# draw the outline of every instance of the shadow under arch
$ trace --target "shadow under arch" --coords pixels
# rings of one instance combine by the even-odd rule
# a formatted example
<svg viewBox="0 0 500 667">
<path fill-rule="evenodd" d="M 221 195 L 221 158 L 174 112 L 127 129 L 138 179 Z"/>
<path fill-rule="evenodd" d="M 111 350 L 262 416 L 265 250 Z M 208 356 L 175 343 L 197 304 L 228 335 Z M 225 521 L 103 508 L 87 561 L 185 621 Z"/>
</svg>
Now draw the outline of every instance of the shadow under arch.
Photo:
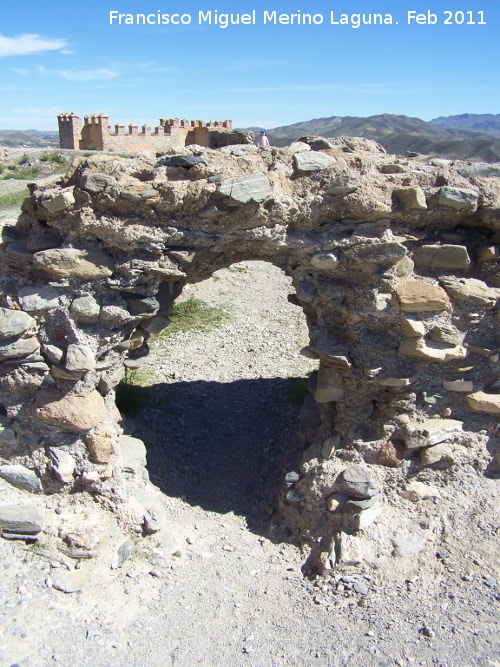
<svg viewBox="0 0 500 667">
<path fill-rule="evenodd" d="M 145 442 L 150 479 L 166 496 L 180 497 L 191 505 L 222 514 L 231 512 L 245 517 L 249 529 L 258 534 L 278 539 L 287 539 L 292 535 L 281 521 L 278 512 L 279 497 L 286 485 L 283 475 L 296 467 L 297 443 L 296 437 L 299 421 L 300 406 L 289 400 L 290 385 L 294 378 L 244 379 L 226 383 L 205 381 L 162 383 L 140 389 L 145 406 L 139 411 L 135 434 Z"/>
</svg>

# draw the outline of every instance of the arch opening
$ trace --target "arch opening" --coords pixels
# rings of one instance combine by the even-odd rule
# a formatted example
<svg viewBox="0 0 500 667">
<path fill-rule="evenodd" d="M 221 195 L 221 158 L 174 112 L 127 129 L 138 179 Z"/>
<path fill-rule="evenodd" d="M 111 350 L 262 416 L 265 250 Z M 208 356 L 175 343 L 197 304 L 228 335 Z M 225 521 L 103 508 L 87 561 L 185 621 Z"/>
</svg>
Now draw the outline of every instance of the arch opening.
<svg viewBox="0 0 500 667">
<path fill-rule="evenodd" d="M 290 490 L 285 479 L 286 473 L 296 473 L 304 444 L 298 439 L 299 415 L 310 374 L 317 369 L 318 362 L 300 355 L 301 349 L 309 345 L 309 334 L 302 309 L 289 301 L 295 291 L 282 271 L 271 263 L 253 260 L 237 262 L 215 272 L 212 277 L 185 287 L 175 304 L 183 304 L 193 315 L 186 320 L 181 307 L 173 323 L 174 335 L 169 335 L 169 327 L 150 344 L 151 350 L 140 371 L 142 384 L 142 406 L 134 421 L 134 434 L 146 443 L 150 480 L 169 496 L 181 497 L 189 503 L 222 514 L 233 512 L 244 517 L 250 529 L 265 535 L 283 538 L 289 535 L 279 510 L 280 499 Z"/>
</svg>

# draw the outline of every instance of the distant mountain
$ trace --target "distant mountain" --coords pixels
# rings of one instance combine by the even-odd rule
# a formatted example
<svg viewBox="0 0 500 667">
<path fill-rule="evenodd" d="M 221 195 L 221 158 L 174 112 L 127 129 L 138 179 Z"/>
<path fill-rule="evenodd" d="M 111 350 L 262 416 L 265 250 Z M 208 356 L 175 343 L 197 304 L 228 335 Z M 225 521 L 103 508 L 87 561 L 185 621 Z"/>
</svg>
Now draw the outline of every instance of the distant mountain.
<svg viewBox="0 0 500 667">
<path fill-rule="evenodd" d="M 58 132 L 52 131 L 28 130 L 24 131 L 12 130 L 0 130 L 0 145 L 11 147 L 59 147 L 59 139 Z"/>
<path fill-rule="evenodd" d="M 439 117 L 429 121 L 435 125 L 441 127 L 490 133 L 500 138 L 500 114 L 469 114 L 464 114 L 445 117 Z"/>
<path fill-rule="evenodd" d="M 500 161 L 500 142 L 488 132 L 451 128 L 443 128 L 433 123 L 429 123 L 417 118 L 388 114 L 366 117 L 343 117 L 335 116 L 310 120 L 272 129 L 267 132 L 273 145 L 284 146 L 305 135 L 319 135 L 327 137 L 346 136 L 356 136 L 368 138 L 380 142 L 389 153 L 403 153 L 408 150 L 421 153 L 465 160 L 474 159 L 491 162 Z"/>
</svg>

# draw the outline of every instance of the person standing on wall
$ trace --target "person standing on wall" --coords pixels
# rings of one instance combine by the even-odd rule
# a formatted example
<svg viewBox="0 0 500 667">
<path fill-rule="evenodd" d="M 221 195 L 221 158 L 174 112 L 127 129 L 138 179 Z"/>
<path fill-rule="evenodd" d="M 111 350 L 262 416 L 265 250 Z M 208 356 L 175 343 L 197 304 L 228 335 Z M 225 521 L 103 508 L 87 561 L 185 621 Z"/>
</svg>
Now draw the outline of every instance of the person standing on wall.
<svg viewBox="0 0 500 667">
<path fill-rule="evenodd" d="M 260 130 L 260 135 L 258 138 L 257 142 L 257 146 L 262 147 L 271 145 L 270 144 L 266 133 L 267 132 L 263 129 Z"/>
</svg>

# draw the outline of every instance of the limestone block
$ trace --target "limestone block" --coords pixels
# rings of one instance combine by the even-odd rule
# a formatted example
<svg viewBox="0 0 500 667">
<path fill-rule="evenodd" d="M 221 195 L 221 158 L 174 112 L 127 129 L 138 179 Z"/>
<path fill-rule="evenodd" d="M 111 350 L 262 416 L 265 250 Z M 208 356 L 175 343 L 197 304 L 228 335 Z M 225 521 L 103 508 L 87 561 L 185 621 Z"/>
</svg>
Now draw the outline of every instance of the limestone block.
<svg viewBox="0 0 500 667">
<path fill-rule="evenodd" d="M 26 338 L 18 339 L 11 343 L 7 344 L 0 344 L 0 361 L 11 359 L 21 359 L 30 355 L 39 353 L 40 349 L 40 344 L 36 337 Z"/>
<path fill-rule="evenodd" d="M 84 395 L 65 395 L 55 389 L 40 389 L 36 395 L 32 411 L 33 415 L 38 419 L 46 423 L 56 425 L 73 432 L 89 430 L 104 420 L 108 414 L 102 397 L 96 390 Z"/>
<path fill-rule="evenodd" d="M 342 377 L 338 371 L 331 367 L 321 366 L 318 372 L 315 394 L 315 399 L 317 403 L 325 403 L 333 401 L 337 402 L 342 400 L 344 397 L 344 385 Z"/>
<path fill-rule="evenodd" d="M 94 461 L 98 463 L 109 463 L 114 452 L 113 435 L 109 429 L 96 429 L 84 439 L 91 458 Z"/>
<path fill-rule="evenodd" d="M 414 265 L 414 261 L 407 255 L 391 267 L 391 270 L 394 276 L 399 277 L 406 277 L 413 273 Z"/>
<path fill-rule="evenodd" d="M 58 307 L 59 303 L 60 292 L 55 288 L 49 285 L 41 287 L 26 287 L 19 290 L 18 295 L 18 300 L 23 311 L 34 312 L 41 312 L 55 309 Z"/>
<path fill-rule="evenodd" d="M 425 359 L 438 362 L 445 362 L 463 359 L 468 356 L 468 349 L 461 345 L 451 346 L 445 344 L 432 341 L 427 341 L 422 338 L 405 338 L 402 342 L 398 349 L 399 355 Z"/>
<path fill-rule="evenodd" d="M 148 183 L 142 183 L 130 186 L 120 192 L 120 196 L 130 202 L 139 202 L 153 199 L 159 197 L 159 192 L 154 187 L 154 186 Z"/>
<path fill-rule="evenodd" d="M 36 326 L 36 320 L 23 311 L 0 308 L 0 340 L 19 336 Z"/>
<path fill-rule="evenodd" d="M 403 433 L 404 441 L 408 449 L 417 449 L 423 447 L 427 447 L 441 443 L 462 432 L 463 422 L 452 419 L 431 419 L 420 423 L 410 423 L 405 426 Z"/>
<path fill-rule="evenodd" d="M 440 190 L 437 203 L 441 206 L 448 207 L 457 210 L 461 210 L 466 209 L 472 211 L 477 210 L 478 205 L 479 193 L 477 190 L 462 188 L 458 188 L 449 186 L 445 186 Z"/>
<path fill-rule="evenodd" d="M 43 491 L 41 483 L 35 472 L 21 465 L 4 465 L 0 467 L 0 477 L 8 482 L 14 487 L 33 493 L 40 493 Z"/>
<path fill-rule="evenodd" d="M 293 142 L 287 147 L 289 151 L 293 154 L 308 151 L 312 150 L 311 149 L 311 147 L 306 143 L 298 141 L 294 142 Z"/>
<path fill-rule="evenodd" d="M 395 196 L 407 209 L 412 210 L 426 209 L 427 206 L 425 194 L 420 187 L 406 187 L 408 188 L 395 189 L 393 193 Z"/>
<path fill-rule="evenodd" d="M 350 175 L 340 175 L 328 185 L 326 187 L 324 193 L 331 196 L 346 195 L 356 191 L 361 187 L 361 182 L 356 176 Z"/>
<path fill-rule="evenodd" d="M 42 518 L 35 507 L 15 504 L 16 505 L 4 505 L 0 506 L 0 529 L 3 534 L 13 535 L 14 534 L 35 536 L 41 532 Z"/>
<path fill-rule="evenodd" d="M 112 275 L 114 268 L 114 264 L 111 258 L 100 251 L 92 250 L 81 250 L 74 248 L 61 248 L 42 251 L 34 254 L 33 259 L 35 267 L 40 269 L 51 275 L 61 278 L 73 278 L 90 279 L 106 277 Z"/>
<path fill-rule="evenodd" d="M 266 175 L 260 172 L 250 175 L 227 179 L 221 182 L 217 192 L 225 198 L 225 203 L 230 206 L 240 206 L 251 202 L 258 203 L 263 201 L 271 195 L 271 185 Z"/>
<path fill-rule="evenodd" d="M 85 296 L 74 299 L 71 305 L 70 310 L 75 316 L 89 319 L 93 319 L 99 316 L 100 310 L 100 306 L 96 299 L 90 295 Z"/>
<path fill-rule="evenodd" d="M 408 280 L 398 286 L 396 290 L 402 310 L 406 312 L 429 312 L 447 310 L 451 309 L 451 303 L 446 293 L 441 287 L 419 280 Z"/>
<path fill-rule="evenodd" d="M 42 205 L 48 212 L 53 214 L 59 212 L 63 211 L 71 207 L 75 202 L 75 198 L 71 189 L 63 191 L 49 199 L 42 201 Z"/>
<path fill-rule="evenodd" d="M 407 255 L 407 250 L 405 246 L 397 242 L 383 242 L 379 243 L 362 243 L 346 249 L 341 252 L 347 258 L 365 264 L 397 264 L 401 259 Z"/>
<path fill-rule="evenodd" d="M 79 344 L 70 344 L 67 349 L 66 360 L 66 368 L 71 371 L 86 371 L 95 369 L 96 363 L 95 356 L 93 352 L 88 346 Z"/>
<path fill-rule="evenodd" d="M 100 173 L 96 173 L 92 174 L 85 174 L 80 181 L 79 186 L 81 189 L 93 194 L 98 194 L 108 187 L 116 184 L 116 179 L 110 176 Z"/>
<path fill-rule="evenodd" d="M 469 270 L 471 262 L 466 246 L 446 244 L 443 245 L 423 245 L 416 249 L 413 254 L 413 258 L 416 266 L 421 266 L 431 268 L 440 268 L 456 270 Z"/>
<path fill-rule="evenodd" d="M 433 327 L 430 332 L 429 335 L 432 340 L 450 345 L 462 345 L 466 333 L 460 331 L 451 324 L 443 324 L 438 326 Z"/>
<path fill-rule="evenodd" d="M 454 463 L 453 450 L 449 443 L 441 443 L 434 446 L 423 448 L 420 451 L 420 461 L 422 465 L 430 465 L 442 467 L 448 467 Z"/>
<path fill-rule="evenodd" d="M 474 411 L 495 414 L 500 414 L 500 394 L 489 394 L 482 391 L 474 392 L 465 397 L 469 405 Z"/>
<path fill-rule="evenodd" d="M 469 393 L 473 391 L 473 381 L 459 380 L 449 381 L 443 380 L 443 388 L 448 391 L 463 393 Z"/>
<path fill-rule="evenodd" d="M 488 287 L 484 281 L 472 278 L 461 278 L 444 276 L 440 276 L 439 280 L 448 294 L 454 299 L 460 302 L 464 302 L 471 305 L 478 305 L 490 308 L 495 306 L 500 296 L 500 288 Z"/>
<path fill-rule="evenodd" d="M 388 174 L 405 173 L 405 168 L 401 165 L 396 163 L 392 163 L 390 164 L 384 164 L 379 167 L 379 169 L 380 173 L 384 174 Z"/>
<path fill-rule="evenodd" d="M 407 318 L 403 318 L 401 321 L 402 329 L 404 335 L 409 338 L 420 338 L 424 337 L 426 332 L 424 323 L 420 321 Z"/>
<path fill-rule="evenodd" d="M 312 256 L 311 261 L 311 265 L 319 269 L 329 271 L 335 270 L 339 262 L 338 257 L 334 253 L 330 252 L 320 252 Z"/>
<path fill-rule="evenodd" d="M 411 383 L 411 378 L 404 378 L 388 377 L 386 378 L 376 379 L 377 384 L 387 387 L 401 388 L 409 386 Z"/>
<path fill-rule="evenodd" d="M 297 153 L 293 156 L 295 167 L 298 173 L 311 173 L 324 170 L 334 165 L 336 162 L 335 158 L 325 153 L 313 151 L 309 152 L 305 152 Z"/>
</svg>

